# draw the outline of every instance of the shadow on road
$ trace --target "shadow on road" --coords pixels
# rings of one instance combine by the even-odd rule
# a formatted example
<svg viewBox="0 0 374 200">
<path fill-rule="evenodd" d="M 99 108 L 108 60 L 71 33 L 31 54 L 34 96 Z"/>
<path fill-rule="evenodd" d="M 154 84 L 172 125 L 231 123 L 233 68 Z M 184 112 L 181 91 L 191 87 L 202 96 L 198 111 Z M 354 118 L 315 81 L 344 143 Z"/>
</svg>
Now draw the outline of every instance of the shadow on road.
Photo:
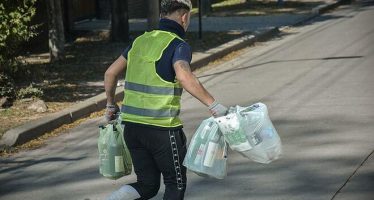
<svg viewBox="0 0 374 200">
<path fill-rule="evenodd" d="M 294 62 L 310 61 L 323 60 L 331 60 L 350 59 L 357 59 L 365 57 L 363 56 L 335 56 L 337 57 L 332 57 L 314 58 L 297 59 L 289 60 L 277 60 L 269 61 L 261 63 L 248 66 L 244 67 L 235 68 L 233 69 L 227 70 L 220 72 L 208 74 L 206 75 L 198 76 L 198 78 L 208 77 L 223 74 L 229 72 L 238 71 L 251 68 L 258 67 L 269 64 L 277 63 Z"/>
<path fill-rule="evenodd" d="M 33 159 L 29 160 L 20 161 L 4 160 L 2 162 L 3 164 L 12 165 L 16 165 L 15 167 L 11 167 L 4 169 L 0 170 L 0 173 L 6 173 L 11 172 L 15 170 L 24 168 L 35 165 L 39 164 L 55 162 L 61 162 L 70 161 L 68 162 L 74 161 L 78 161 L 83 159 L 86 157 L 70 158 L 54 157 L 50 157 L 52 158 L 49 158 L 38 160 Z"/>
</svg>

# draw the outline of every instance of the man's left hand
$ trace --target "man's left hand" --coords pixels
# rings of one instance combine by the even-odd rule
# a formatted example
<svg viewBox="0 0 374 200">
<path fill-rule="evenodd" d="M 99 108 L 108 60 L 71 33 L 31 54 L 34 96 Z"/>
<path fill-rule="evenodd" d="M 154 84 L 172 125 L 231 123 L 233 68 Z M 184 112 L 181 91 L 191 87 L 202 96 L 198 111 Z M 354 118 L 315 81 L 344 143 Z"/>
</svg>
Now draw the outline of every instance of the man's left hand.
<svg viewBox="0 0 374 200">
<path fill-rule="evenodd" d="M 114 105 L 107 105 L 106 107 L 105 118 L 107 122 L 114 120 L 118 117 L 117 113 L 120 111 L 118 105 L 116 104 L 112 104 Z"/>
</svg>

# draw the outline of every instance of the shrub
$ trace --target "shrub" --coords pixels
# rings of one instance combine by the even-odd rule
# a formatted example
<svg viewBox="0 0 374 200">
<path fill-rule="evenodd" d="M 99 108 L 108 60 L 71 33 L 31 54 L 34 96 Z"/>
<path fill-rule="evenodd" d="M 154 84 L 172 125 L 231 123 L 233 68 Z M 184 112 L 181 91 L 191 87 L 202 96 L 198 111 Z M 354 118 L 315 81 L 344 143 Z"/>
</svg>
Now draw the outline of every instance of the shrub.
<svg viewBox="0 0 374 200">
<path fill-rule="evenodd" d="M 0 67 L 4 70 L 8 67 L 14 66 L 11 64 L 19 52 L 21 44 L 27 41 L 31 38 L 36 35 L 36 31 L 37 25 L 30 25 L 31 19 L 35 14 L 36 8 L 34 7 L 36 0 L 1 0 L 0 5 Z"/>
<path fill-rule="evenodd" d="M 15 97 L 15 89 L 14 82 L 12 78 L 2 73 L 0 73 L 0 98 L 3 97 L 7 97 L 11 99 L 14 99 Z"/>
<path fill-rule="evenodd" d="M 17 93 L 17 97 L 18 99 L 31 98 L 42 98 L 44 94 L 43 91 L 37 88 L 35 88 L 31 83 L 28 87 L 20 89 Z"/>
<path fill-rule="evenodd" d="M 1 0 L 0 3 L 0 97 L 8 97 L 13 100 L 16 96 L 14 81 L 12 78 L 18 69 L 19 64 L 16 60 L 21 48 L 22 44 L 31 38 L 36 35 L 36 31 L 37 25 L 32 25 L 30 24 L 36 10 L 35 6 L 36 0 Z M 41 92 L 30 90 L 30 94 L 40 95 Z M 29 89 L 20 93 L 28 94 Z"/>
</svg>

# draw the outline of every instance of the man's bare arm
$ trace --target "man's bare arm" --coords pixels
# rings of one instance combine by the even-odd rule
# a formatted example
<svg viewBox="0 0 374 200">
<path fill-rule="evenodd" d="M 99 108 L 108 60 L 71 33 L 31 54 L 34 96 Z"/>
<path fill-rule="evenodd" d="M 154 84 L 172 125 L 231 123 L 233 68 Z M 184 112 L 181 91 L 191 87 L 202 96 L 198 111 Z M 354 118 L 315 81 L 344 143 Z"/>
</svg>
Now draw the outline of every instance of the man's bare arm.
<svg viewBox="0 0 374 200">
<path fill-rule="evenodd" d="M 212 96 L 203 86 L 200 82 L 192 72 L 189 63 L 185 61 L 180 60 L 174 63 L 174 67 L 176 75 L 177 80 L 180 82 L 183 88 L 200 101 L 207 106 L 210 106 L 215 100 Z"/>
<path fill-rule="evenodd" d="M 120 56 L 116 61 L 112 63 L 105 73 L 104 82 L 105 89 L 107 98 L 107 105 L 113 105 L 115 104 L 114 95 L 115 97 L 115 92 L 117 85 L 118 77 L 121 77 L 119 76 L 124 75 L 124 72 L 127 66 L 127 60 L 122 56 Z"/>
</svg>

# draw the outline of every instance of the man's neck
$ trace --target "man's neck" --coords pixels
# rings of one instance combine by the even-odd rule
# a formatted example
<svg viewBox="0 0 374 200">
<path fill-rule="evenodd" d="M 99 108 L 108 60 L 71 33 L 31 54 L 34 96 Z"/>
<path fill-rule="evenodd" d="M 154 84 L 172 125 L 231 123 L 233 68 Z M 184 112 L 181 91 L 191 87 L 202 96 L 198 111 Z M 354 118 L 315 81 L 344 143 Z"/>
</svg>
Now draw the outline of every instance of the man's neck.
<svg viewBox="0 0 374 200">
<path fill-rule="evenodd" d="M 163 18 L 161 19 L 160 20 L 159 29 L 162 30 L 174 33 L 178 35 L 179 37 L 184 38 L 185 34 L 185 30 L 184 29 L 177 21 L 167 18 Z"/>
</svg>

